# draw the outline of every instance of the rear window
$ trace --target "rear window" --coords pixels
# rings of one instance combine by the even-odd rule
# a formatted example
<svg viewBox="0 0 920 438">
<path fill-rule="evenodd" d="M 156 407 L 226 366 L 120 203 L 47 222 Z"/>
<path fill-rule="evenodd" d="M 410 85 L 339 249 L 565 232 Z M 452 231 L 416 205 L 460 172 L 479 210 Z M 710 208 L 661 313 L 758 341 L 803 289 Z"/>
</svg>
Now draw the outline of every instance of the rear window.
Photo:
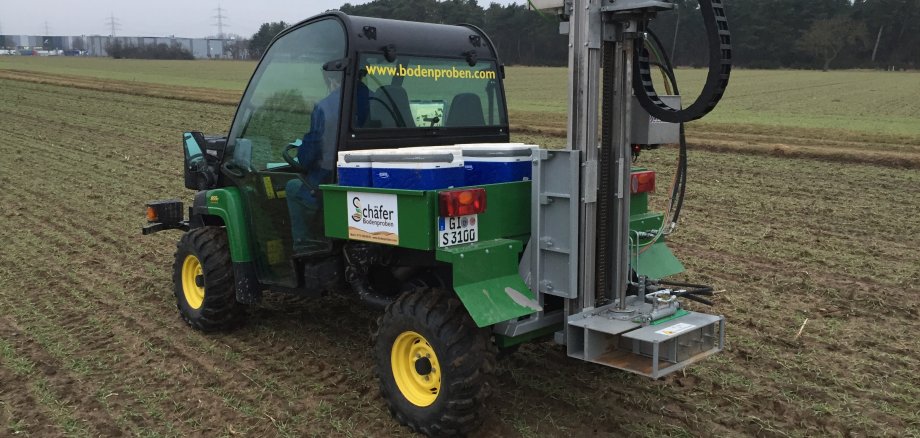
<svg viewBox="0 0 920 438">
<path fill-rule="evenodd" d="M 360 57 L 360 77 L 355 94 L 353 126 L 357 129 L 429 128 L 452 128 L 506 126 L 503 98 L 498 85 L 498 71 L 494 61 L 478 61 L 473 67 L 464 59 L 454 59 L 400 56 L 393 62 L 388 62 L 382 54 L 365 54 Z"/>
</svg>

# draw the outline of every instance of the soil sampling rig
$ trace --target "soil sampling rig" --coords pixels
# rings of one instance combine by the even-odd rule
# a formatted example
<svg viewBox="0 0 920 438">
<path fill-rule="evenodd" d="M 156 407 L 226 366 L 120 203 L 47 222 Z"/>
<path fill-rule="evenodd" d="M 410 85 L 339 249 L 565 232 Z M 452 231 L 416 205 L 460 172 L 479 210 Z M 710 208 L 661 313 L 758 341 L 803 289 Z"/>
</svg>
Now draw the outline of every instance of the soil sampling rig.
<svg viewBox="0 0 920 438">
<path fill-rule="evenodd" d="M 647 27 L 657 14 L 675 7 L 669 0 L 531 0 L 532 7 L 560 16 L 561 30 L 570 39 L 568 148 L 553 150 L 510 142 L 503 69 L 490 38 L 472 25 L 449 26 L 349 16 L 336 12 L 321 14 L 286 29 L 273 40 L 252 76 L 226 136 L 209 137 L 197 132 L 184 133 L 185 185 L 197 191 L 186 218 L 182 201 L 172 200 L 148 203 L 146 234 L 169 229 L 185 230 L 174 258 L 174 292 L 181 317 L 195 329 L 210 331 L 234 327 L 265 292 L 311 295 L 347 288 L 366 303 L 383 309 L 374 338 L 374 355 L 381 393 L 394 417 L 412 429 L 430 435 L 468 433 L 480 424 L 497 352 L 532 340 L 552 338 L 572 357 L 659 379 L 723 349 L 725 318 L 682 309 L 681 298 L 706 303 L 712 289 L 660 280 L 684 269 L 664 243 L 678 218 L 686 181 L 686 150 L 682 124 L 712 111 L 728 84 L 731 53 L 729 30 L 720 0 L 698 0 L 709 38 L 709 73 L 702 94 L 687 109 L 680 108 L 673 71 L 660 43 Z M 678 168 L 667 213 L 648 211 L 648 196 L 655 186 L 655 172 L 632 166 L 641 149 L 679 142 Z M 671 96 L 657 96 L 652 80 L 652 68 L 664 71 Z"/>
</svg>

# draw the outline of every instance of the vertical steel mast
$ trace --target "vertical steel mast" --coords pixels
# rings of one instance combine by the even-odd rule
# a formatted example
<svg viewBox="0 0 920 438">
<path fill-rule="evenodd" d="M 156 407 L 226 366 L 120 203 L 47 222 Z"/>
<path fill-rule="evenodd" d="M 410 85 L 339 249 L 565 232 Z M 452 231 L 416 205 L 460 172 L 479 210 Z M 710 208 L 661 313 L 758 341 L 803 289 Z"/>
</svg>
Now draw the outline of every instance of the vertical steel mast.
<svg viewBox="0 0 920 438">
<path fill-rule="evenodd" d="M 573 0 L 565 3 L 569 10 L 568 30 L 569 36 L 569 114 L 568 149 L 581 152 L 581 214 L 579 224 L 581 249 L 579 256 L 579 290 L 578 309 L 589 309 L 609 300 L 617 300 L 617 310 L 626 310 L 626 290 L 629 277 L 629 186 L 631 154 L 630 127 L 633 57 L 636 38 L 641 37 L 637 24 L 644 15 L 673 7 L 669 2 L 624 0 Z"/>
<path fill-rule="evenodd" d="M 581 152 L 581 174 L 579 236 L 580 245 L 578 281 L 579 292 L 577 303 L 568 313 L 576 313 L 595 306 L 596 296 L 596 281 L 595 270 L 596 264 L 598 161 L 599 155 L 598 127 L 601 60 L 601 29 L 600 12 L 601 0 L 574 0 L 571 4 L 569 27 L 569 106 L 568 149 Z"/>
<path fill-rule="evenodd" d="M 727 65 L 710 72 L 719 81 L 708 81 L 707 99 L 689 113 L 669 107 L 658 100 L 644 62 L 645 26 L 658 12 L 675 8 L 672 1 L 644 0 L 531 0 L 532 7 L 557 13 L 562 18 L 561 31 L 569 37 L 569 115 L 567 152 L 544 150 L 534 164 L 532 187 L 532 241 L 522 263 L 522 274 L 543 299 L 549 295 L 565 298 L 564 331 L 557 334 L 557 341 L 565 344 L 569 356 L 657 378 L 675 371 L 723 349 L 724 345 L 724 317 L 683 310 L 672 290 L 656 286 L 648 287 L 645 277 L 637 277 L 634 289 L 630 287 L 639 250 L 631 251 L 645 230 L 631 231 L 632 130 L 635 98 L 645 110 L 640 117 L 648 117 L 652 112 L 637 93 L 644 92 L 659 120 L 699 118 L 715 105 L 727 81 Z M 727 27 L 719 0 L 700 0 L 704 18 L 709 17 L 714 63 L 723 64 L 731 48 L 721 48 L 728 44 Z M 513 335 L 524 330 L 546 327 L 558 316 L 541 313 L 529 319 L 509 324 L 503 330 Z M 681 321 L 668 326 L 656 326 L 672 317 Z M 639 88 L 632 85 L 635 77 L 642 81 Z"/>
</svg>

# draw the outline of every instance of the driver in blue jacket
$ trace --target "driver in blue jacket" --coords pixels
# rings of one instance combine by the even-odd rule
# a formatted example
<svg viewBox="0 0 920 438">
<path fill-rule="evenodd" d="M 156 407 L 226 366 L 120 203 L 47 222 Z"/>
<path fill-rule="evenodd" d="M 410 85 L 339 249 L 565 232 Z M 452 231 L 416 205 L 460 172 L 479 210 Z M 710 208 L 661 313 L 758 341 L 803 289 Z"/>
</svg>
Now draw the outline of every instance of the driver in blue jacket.
<svg viewBox="0 0 920 438">
<path fill-rule="evenodd" d="M 297 160 L 303 172 L 300 177 L 291 179 L 286 186 L 286 195 L 292 226 L 292 235 L 295 255 L 328 249 L 328 244 L 323 237 L 322 215 L 317 213 L 322 208 L 318 185 L 333 182 L 336 163 L 337 139 L 338 126 L 342 97 L 342 83 L 343 71 L 328 71 L 324 69 L 323 77 L 330 94 L 316 104 L 311 115 L 310 127 L 297 151 Z M 369 113 L 370 92 L 366 85 L 359 81 L 355 103 L 355 125 L 361 127 L 366 123 Z"/>
</svg>

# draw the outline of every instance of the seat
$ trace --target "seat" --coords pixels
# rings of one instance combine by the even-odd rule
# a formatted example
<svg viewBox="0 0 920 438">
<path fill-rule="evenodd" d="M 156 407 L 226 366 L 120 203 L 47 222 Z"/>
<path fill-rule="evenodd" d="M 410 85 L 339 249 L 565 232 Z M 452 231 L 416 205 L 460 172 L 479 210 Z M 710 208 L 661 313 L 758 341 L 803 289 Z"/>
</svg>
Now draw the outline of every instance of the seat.
<svg viewBox="0 0 920 438">
<path fill-rule="evenodd" d="M 401 127 L 400 120 L 405 123 L 405 127 L 414 128 L 415 124 L 412 115 L 408 95 L 405 89 L 399 85 L 384 85 L 374 92 L 373 97 L 370 103 L 370 110 L 371 118 L 381 122 L 381 127 Z"/>
<path fill-rule="evenodd" d="M 485 126 L 485 123 L 481 100 L 477 94 L 469 93 L 462 93 L 455 96 L 452 101 L 446 117 L 445 126 L 452 127 Z"/>
</svg>

